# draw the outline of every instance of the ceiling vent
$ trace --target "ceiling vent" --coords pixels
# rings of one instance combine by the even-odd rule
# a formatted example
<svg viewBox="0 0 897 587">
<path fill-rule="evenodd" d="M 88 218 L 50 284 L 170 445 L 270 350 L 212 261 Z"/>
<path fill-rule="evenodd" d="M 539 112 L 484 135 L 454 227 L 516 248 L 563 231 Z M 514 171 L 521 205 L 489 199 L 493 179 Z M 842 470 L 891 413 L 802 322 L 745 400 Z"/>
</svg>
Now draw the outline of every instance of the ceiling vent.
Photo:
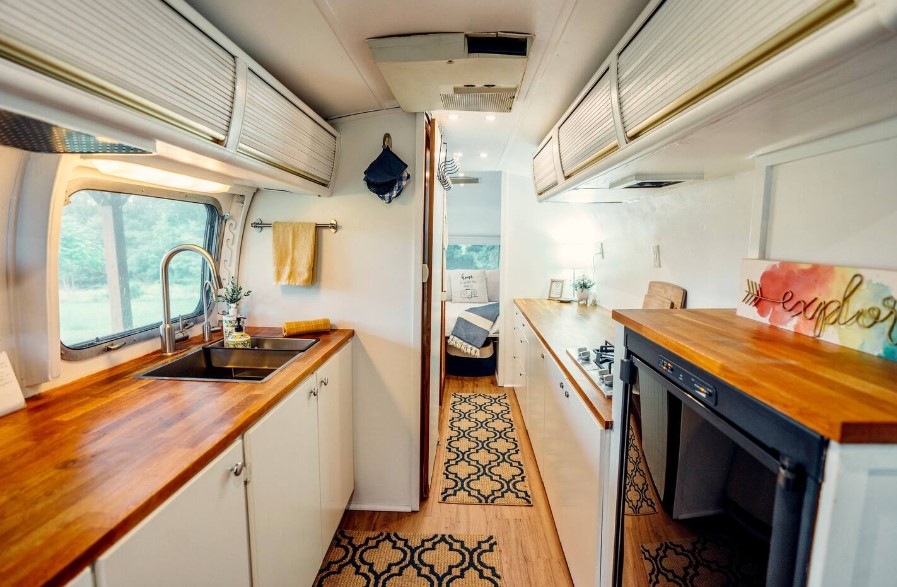
<svg viewBox="0 0 897 587">
<path fill-rule="evenodd" d="M 408 112 L 420 112 L 444 109 L 450 110 L 486 112 L 510 112 L 522 81 L 532 39 L 531 35 L 511 33 L 436 33 L 371 39 L 367 41 L 380 70 L 402 109 Z"/>
</svg>

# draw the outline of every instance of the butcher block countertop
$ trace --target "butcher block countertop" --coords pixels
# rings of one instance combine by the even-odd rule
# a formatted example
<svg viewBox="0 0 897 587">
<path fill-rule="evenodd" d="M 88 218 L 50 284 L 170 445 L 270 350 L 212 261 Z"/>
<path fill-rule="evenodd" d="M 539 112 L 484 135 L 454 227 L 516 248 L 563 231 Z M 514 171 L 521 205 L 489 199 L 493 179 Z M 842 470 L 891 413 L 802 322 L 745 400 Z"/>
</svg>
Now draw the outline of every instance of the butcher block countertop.
<svg viewBox="0 0 897 587">
<path fill-rule="evenodd" d="M 334 330 L 327 333 L 307 336 L 321 341 L 265 383 L 211 382 L 137 379 L 133 376 L 170 359 L 157 352 L 30 398 L 25 409 L 0 418 L 0 460 L 5 468 L 0 480 L 0 581 L 4 585 L 64 584 L 128 532 L 239 437 L 267 411 L 353 337 L 353 330 Z M 280 337 L 279 329 L 250 329 L 251 334 Z M 202 344 L 199 338 L 181 344 L 179 355 Z"/>
<path fill-rule="evenodd" d="M 627 327 L 812 430 L 838 443 L 897 443 L 897 363 L 737 316 L 734 310 L 621 310 L 613 312 L 613 318 Z"/>
<path fill-rule="evenodd" d="M 582 347 L 597 348 L 607 340 L 613 344 L 615 335 L 614 324 L 609 310 L 599 306 L 586 306 L 571 302 L 567 303 L 542 299 L 515 299 L 515 303 L 533 328 L 533 330 L 592 413 L 597 422 L 606 429 L 612 428 L 612 402 L 578 366 L 575 360 L 567 354 L 566 349 Z"/>
</svg>

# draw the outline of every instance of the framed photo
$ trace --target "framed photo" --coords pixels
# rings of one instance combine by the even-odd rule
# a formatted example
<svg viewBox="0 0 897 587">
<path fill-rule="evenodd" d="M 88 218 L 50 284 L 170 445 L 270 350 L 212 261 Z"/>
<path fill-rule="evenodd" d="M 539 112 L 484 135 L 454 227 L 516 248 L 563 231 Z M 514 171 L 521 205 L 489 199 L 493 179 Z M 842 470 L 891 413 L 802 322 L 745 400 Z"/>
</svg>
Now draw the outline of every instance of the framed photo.
<svg viewBox="0 0 897 587">
<path fill-rule="evenodd" d="M 564 279 L 550 279 L 550 285 L 549 290 L 548 299 L 554 300 L 558 300 L 562 299 L 563 290 L 564 286 Z"/>
</svg>

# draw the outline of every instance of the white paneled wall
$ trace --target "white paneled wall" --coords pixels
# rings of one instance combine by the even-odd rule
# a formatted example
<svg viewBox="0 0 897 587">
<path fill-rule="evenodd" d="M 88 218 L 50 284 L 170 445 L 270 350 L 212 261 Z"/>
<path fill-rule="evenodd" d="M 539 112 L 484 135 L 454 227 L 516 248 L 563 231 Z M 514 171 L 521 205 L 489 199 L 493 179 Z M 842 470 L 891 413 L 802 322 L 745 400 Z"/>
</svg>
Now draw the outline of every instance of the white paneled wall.
<svg viewBox="0 0 897 587">
<path fill-rule="evenodd" d="M 337 327 L 355 328 L 357 338 L 354 349 L 356 480 L 353 507 L 389 510 L 409 510 L 415 503 L 412 480 L 416 475 L 415 449 L 417 441 L 420 363 L 419 358 L 419 264 L 421 240 L 420 175 L 414 166 L 418 145 L 415 115 L 395 112 L 341 121 L 335 125 L 342 134 L 341 159 L 331 198 L 318 198 L 278 192 L 262 192 L 254 197 L 248 217 L 271 221 L 338 221 L 341 229 L 336 235 L 322 229 L 318 233 L 318 279 L 313 287 L 277 286 L 273 284 L 271 229 L 258 233 L 248 228 L 243 240 L 240 279 L 254 292 L 244 307 L 250 325 L 276 326 L 287 320 L 329 317 Z M 396 154 L 409 164 L 412 180 L 399 198 L 387 206 L 365 188 L 362 180 L 364 168 L 380 153 L 382 135 L 390 132 Z"/>
</svg>

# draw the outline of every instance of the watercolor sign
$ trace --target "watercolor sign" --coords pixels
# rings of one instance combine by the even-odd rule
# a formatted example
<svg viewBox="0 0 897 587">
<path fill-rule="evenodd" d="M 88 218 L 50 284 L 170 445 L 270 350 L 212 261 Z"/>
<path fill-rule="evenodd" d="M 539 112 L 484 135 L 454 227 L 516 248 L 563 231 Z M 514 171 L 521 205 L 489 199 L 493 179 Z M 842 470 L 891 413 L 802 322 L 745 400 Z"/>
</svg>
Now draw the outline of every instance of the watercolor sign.
<svg viewBox="0 0 897 587">
<path fill-rule="evenodd" d="M 897 362 L 897 272 L 815 264 L 746 259 L 742 261 L 741 271 L 742 297 L 737 307 L 738 315 L 888 359 Z"/>
</svg>

